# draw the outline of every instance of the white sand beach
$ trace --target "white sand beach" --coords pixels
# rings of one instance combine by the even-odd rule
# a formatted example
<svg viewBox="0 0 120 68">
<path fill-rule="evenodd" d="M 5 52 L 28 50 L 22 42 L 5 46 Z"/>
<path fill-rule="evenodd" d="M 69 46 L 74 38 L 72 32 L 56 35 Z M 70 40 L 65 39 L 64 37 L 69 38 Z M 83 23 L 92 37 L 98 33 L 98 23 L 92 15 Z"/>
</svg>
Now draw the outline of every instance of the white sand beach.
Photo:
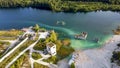
<svg viewBox="0 0 120 68">
<path fill-rule="evenodd" d="M 112 56 L 112 52 L 117 48 L 117 44 L 120 43 L 120 35 L 114 35 L 112 38 L 107 41 L 106 42 L 101 48 L 90 49 L 82 51 L 77 51 L 72 54 L 75 56 L 74 63 L 75 61 L 75 67 L 78 68 L 120 68 L 120 67 L 116 67 L 116 66 L 111 64 L 111 60 L 110 60 Z"/>
</svg>

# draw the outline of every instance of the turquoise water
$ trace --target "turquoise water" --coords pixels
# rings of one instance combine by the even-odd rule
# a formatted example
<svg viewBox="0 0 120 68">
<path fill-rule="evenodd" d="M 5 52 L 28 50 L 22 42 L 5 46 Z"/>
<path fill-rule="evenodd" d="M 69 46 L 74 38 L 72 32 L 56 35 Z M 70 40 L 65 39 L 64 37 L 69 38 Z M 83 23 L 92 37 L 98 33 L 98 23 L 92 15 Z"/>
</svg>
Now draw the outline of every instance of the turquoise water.
<svg viewBox="0 0 120 68">
<path fill-rule="evenodd" d="M 70 38 L 71 40 L 71 46 L 76 49 L 85 49 L 92 48 L 99 47 L 104 44 L 104 42 L 108 39 L 112 37 L 112 34 L 110 34 L 103 36 L 97 38 L 101 38 L 100 42 L 99 43 L 95 43 L 92 39 L 90 41 L 89 39 L 85 40 L 78 40 L 74 39 L 74 34 L 75 36 L 76 32 L 69 29 L 64 28 L 62 27 L 63 28 L 59 27 L 51 26 L 40 23 L 39 24 L 40 26 L 45 28 L 48 29 L 53 29 L 57 31 L 59 34 L 60 32 L 60 34 L 62 37 L 63 38 Z M 62 34 L 68 35 L 64 37 L 63 37 L 64 35 Z M 62 32 L 63 33 L 61 33 L 61 32 Z"/>
<path fill-rule="evenodd" d="M 34 9 L 30 8 L 21 8 L 19 9 L 0 9 L 0 29 L 2 30 L 6 29 L 10 29 L 14 28 L 16 29 L 20 29 L 24 27 L 32 26 L 36 24 L 38 24 L 42 27 L 45 27 L 47 29 L 56 29 L 54 30 L 58 31 L 60 37 L 63 38 L 70 38 L 72 43 L 71 44 L 72 47 L 74 48 L 81 49 L 85 49 L 97 47 L 101 46 L 105 41 L 106 40 L 111 37 L 112 33 L 112 30 L 116 28 L 119 24 L 120 26 L 120 14 L 116 12 L 106 11 L 91 12 L 87 13 L 63 13 L 65 12 L 55 13 L 50 11 Z M 73 38 L 75 34 L 82 32 L 83 31 L 84 31 L 88 33 L 88 35 L 87 40 L 76 40 Z M 67 24 L 65 25 L 57 25 L 56 22 L 58 21 L 63 21 Z M 92 41 L 96 37 L 100 39 L 100 43 L 96 43 Z"/>
</svg>

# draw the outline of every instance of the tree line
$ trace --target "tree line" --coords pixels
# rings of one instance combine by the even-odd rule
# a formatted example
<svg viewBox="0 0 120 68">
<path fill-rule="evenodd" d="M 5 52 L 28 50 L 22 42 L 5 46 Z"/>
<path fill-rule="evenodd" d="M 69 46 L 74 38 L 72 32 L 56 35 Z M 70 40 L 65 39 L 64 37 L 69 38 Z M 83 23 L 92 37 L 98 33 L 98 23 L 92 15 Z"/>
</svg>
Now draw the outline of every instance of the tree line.
<svg viewBox="0 0 120 68">
<path fill-rule="evenodd" d="M 30 7 L 34 8 L 45 9 L 55 11 L 59 11 L 70 12 L 85 11 L 90 11 L 105 10 L 120 11 L 120 0 L 0 0 L 0 8 L 15 8 L 24 7 L 22 8 L 26 7 Z"/>
<path fill-rule="evenodd" d="M 89 2 L 100 2 L 112 4 L 120 4 L 120 0 L 61 0 L 64 1 L 76 1 Z"/>
</svg>

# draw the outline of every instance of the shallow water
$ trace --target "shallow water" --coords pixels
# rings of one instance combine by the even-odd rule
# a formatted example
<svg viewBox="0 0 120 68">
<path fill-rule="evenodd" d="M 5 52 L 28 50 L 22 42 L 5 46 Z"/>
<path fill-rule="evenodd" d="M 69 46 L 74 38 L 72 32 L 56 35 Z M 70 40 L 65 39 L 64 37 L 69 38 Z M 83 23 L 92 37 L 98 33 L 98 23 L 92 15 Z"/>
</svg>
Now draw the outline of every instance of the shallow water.
<svg viewBox="0 0 120 68">
<path fill-rule="evenodd" d="M 19 8 L 21 9 L 0 9 L 0 29 L 10 29 L 15 28 L 19 29 L 25 27 L 32 26 L 36 24 L 38 24 L 42 27 L 44 27 L 48 29 L 54 29 L 59 32 L 59 36 L 62 38 L 69 37 L 71 40 L 71 46 L 76 49 L 85 49 L 98 47 L 102 45 L 105 41 L 106 39 L 110 38 L 112 34 L 112 30 L 116 28 L 120 23 L 120 14 L 115 12 L 107 11 L 90 12 L 88 13 L 67 13 L 59 12 L 61 13 L 56 13 L 49 11 L 35 9 L 29 8 L 23 8 L 25 9 Z M 88 35 L 87 40 L 76 40 L 73 38 L 75 34 L 82 32 L 83 31 L 84 31 L 88 33 Z M 56 22 L 58 21 L 63 21 L 67 24 L 65 25 L 57 25 Z M 95 38 L 99 38 L 100 39 L 100 43 L 97 43 L 93 42 L 94 37 Z"/>
<path fill-rule="evenodd" d="M 100 48 L 89 49 L 87 50 L 75 52 L 75 53 L 73 54 L 78 56 L 75 61 L 76 68 L 120 68 L 120 67 L 115 66 L 113 67 L 111 63 L 112 52 L 117 48 L 119 48 L 115 45 L 119 43 L 120 37 L 120 36 L 115 36 L 110 40 L 114 40 L 114 42 L 107 41 L 110 43 L 106 43 L 106 45 Z"/>
</svg>

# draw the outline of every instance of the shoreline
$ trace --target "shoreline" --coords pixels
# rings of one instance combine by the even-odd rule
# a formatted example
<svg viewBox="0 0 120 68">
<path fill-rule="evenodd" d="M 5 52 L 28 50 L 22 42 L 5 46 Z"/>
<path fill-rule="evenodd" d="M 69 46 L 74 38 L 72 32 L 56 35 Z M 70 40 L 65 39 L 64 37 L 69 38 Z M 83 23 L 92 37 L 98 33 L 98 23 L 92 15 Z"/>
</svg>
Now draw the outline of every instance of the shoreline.
<svg viewBox="0 0 120 68">
<path fill-rule="evenodd" d="M 109 9 L 103 10 L 104 9 L 95 10 L 83 11 L 84 10 L 73 11 L 67 10 L 69 11 L 60 11 L 49 9 L 42 8 L 32 7 L 7 7 L 1 8 L 0 6 L 0 9 L 23 9 L 27 8 L 39 10 L 48 11 L 56 13 L 62 13 L 60 12 L 67 13 L 86 13 L 84 14 L 91 12 L 98 12 L 103 11 L 103 12 L 107 11 L 116 12 L 120 12 L 120 9 L 116 9 L 116 10 Z"/>
<path fill-rule="evenodd" d="M 107 68 L 111 68 L 112 64 L 111 62 L 111 58 L 113 54 L 112 53 L 117 47 L 118 42 L 120 42 L 120 35 L 112 35 L 114 36 L 107 41 L 106 42 L 103 46 L 99 48 L 91 49 L 80 51 L 75 51 L 73 54 L 72 59 L 73 61 L 71 62 L 74 62 L 76 68 L 100 68 L 104 67 Z M 70 65 L 71 61 L 71 59 L 69 63 Z"/>
</svg>

